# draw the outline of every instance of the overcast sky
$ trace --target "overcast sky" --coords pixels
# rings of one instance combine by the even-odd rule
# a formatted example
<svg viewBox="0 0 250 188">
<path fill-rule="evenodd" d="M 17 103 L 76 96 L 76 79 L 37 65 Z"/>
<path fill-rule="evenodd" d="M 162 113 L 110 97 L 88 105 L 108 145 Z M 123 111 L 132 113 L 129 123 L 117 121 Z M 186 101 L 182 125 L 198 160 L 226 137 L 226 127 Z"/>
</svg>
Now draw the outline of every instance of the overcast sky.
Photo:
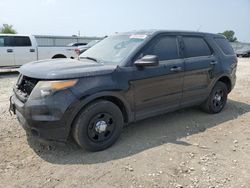
<svg viewBox="0 0 250 188">
<path fill-rule="evenodd" d="M 81 35 L 90 36 L 100 36 L 109 35 L 116 32 L 146 29 L 166 29 L 171 30 L 175 29 L 182 30 L 197 30 L 216 33 L 226 30 L 234 30 L 239 40 L 245 42 L 250 42 L 250 0 L 170 0 L 88 0 L 0 0 L 0 24 L 7 23 L 12 24 L 18 33 L 29 34 L 42 34 L 65 35 L 69 35 L 78 34 L 79 30 Z"/>
</svg>

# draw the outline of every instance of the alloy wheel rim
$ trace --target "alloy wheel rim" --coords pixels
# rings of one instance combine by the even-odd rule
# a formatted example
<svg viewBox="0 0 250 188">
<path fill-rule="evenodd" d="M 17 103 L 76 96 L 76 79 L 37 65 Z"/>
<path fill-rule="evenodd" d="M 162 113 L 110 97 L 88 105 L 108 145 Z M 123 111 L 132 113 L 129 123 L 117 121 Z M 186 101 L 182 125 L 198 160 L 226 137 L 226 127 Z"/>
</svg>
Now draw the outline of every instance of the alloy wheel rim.
<svg viewBox="0 0 250 188">
<path fill-rule="evenodd" d="M 224 93 L 222 89 L 217 90 L 214 94 L 214 96 L 212 100 L 213 106 L 216 110 L 219 110 L 223 108 L 224 102 L 224 97 L 225 99 L 224 94 Z"/>
</svg>

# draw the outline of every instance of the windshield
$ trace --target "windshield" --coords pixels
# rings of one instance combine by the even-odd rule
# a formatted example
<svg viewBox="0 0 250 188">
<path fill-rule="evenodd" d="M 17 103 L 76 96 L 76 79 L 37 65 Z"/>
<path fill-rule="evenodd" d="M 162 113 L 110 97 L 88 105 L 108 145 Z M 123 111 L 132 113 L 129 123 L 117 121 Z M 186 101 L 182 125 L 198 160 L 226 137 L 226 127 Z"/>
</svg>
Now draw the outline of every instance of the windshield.
<svg viewBox="0 0 250 188">
<path fill-rule="evenodd" d="M 80 59 L 82 59 L 86 58 L 86 57 L 95 59 L 101 62 L 102 63 L 106 63 L 119 64 L 127 57 L 145 40 L 146 36 L 147 35 L 116 35 L 105 38 L 101 41 L 80 55 Z"/>
</svg>

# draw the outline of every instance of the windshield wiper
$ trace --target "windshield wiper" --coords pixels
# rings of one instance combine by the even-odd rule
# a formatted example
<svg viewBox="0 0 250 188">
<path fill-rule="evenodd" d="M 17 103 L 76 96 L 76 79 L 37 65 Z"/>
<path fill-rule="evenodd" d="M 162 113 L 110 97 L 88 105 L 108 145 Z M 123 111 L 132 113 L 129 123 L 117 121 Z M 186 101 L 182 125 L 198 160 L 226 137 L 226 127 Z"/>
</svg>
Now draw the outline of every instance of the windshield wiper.
<svg viewBox="0 0 250 188">
<path fill-rule="evenodd" d="M 99 63 L 100 61 L 95 58 L 86 56 L 87 57 L 83 56 L 85 57 L 80 57 L 80 59 L 88 59 L 96 62 Z"/>
</svg>

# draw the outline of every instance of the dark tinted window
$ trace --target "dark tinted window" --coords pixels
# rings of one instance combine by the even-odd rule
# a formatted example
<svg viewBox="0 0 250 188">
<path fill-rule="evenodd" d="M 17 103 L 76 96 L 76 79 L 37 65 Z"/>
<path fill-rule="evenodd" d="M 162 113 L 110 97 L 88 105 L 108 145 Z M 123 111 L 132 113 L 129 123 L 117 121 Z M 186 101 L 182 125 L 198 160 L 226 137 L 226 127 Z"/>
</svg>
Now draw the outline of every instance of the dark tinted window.
<svg viewBox="0 0 250 188">
<path fill-rule="evenodd" d="M 177 59 L 179 58 L 177 45 L 177 41 L 176 37 L 168 36 L 164 37 L 159 38 L 154 44 L 152 44 L 148 49 L 147 48 L 143 54 L 144 55 L 154 55 L 158 56 L 160 62 L 161 61 L 166 60 Z"/>
<path fill-rule="evenodd" d="M 15 38 L 14 36 L 14 41 L 12 42 L 14 42 L 13 46 L 31 46 L 31 42 L 29 37 L 17 36 Z"/>
<path fill-rule="evenodd" d="M 4 37 L 0 37 L 0 47 L 3 47 L 4 45 Z"/>
<path fill-rule="evenodd" d="M 10 37 L 6 36 L 0 36 L 0 47 L 8 46 L 12 46 L 10 44 Z"/>
<path fill-rule="evenodd" d="M 185 37 L 187 36 L 183 37 L 184 47 L 184 54 L 186 58 L 190 57 L 207 56 L 212 54 L 212 53 L 208 45 L 203 38 L 199 37 Z"/>
<path fill-rule="evenodd" d="M 221 50 L 227 55 L 233 55 L 234 53 L 234 51 L 232 47 L 228 41 L 226 39 L 222 38 L 215 38 L 215 41 Z"/>
</svg>

